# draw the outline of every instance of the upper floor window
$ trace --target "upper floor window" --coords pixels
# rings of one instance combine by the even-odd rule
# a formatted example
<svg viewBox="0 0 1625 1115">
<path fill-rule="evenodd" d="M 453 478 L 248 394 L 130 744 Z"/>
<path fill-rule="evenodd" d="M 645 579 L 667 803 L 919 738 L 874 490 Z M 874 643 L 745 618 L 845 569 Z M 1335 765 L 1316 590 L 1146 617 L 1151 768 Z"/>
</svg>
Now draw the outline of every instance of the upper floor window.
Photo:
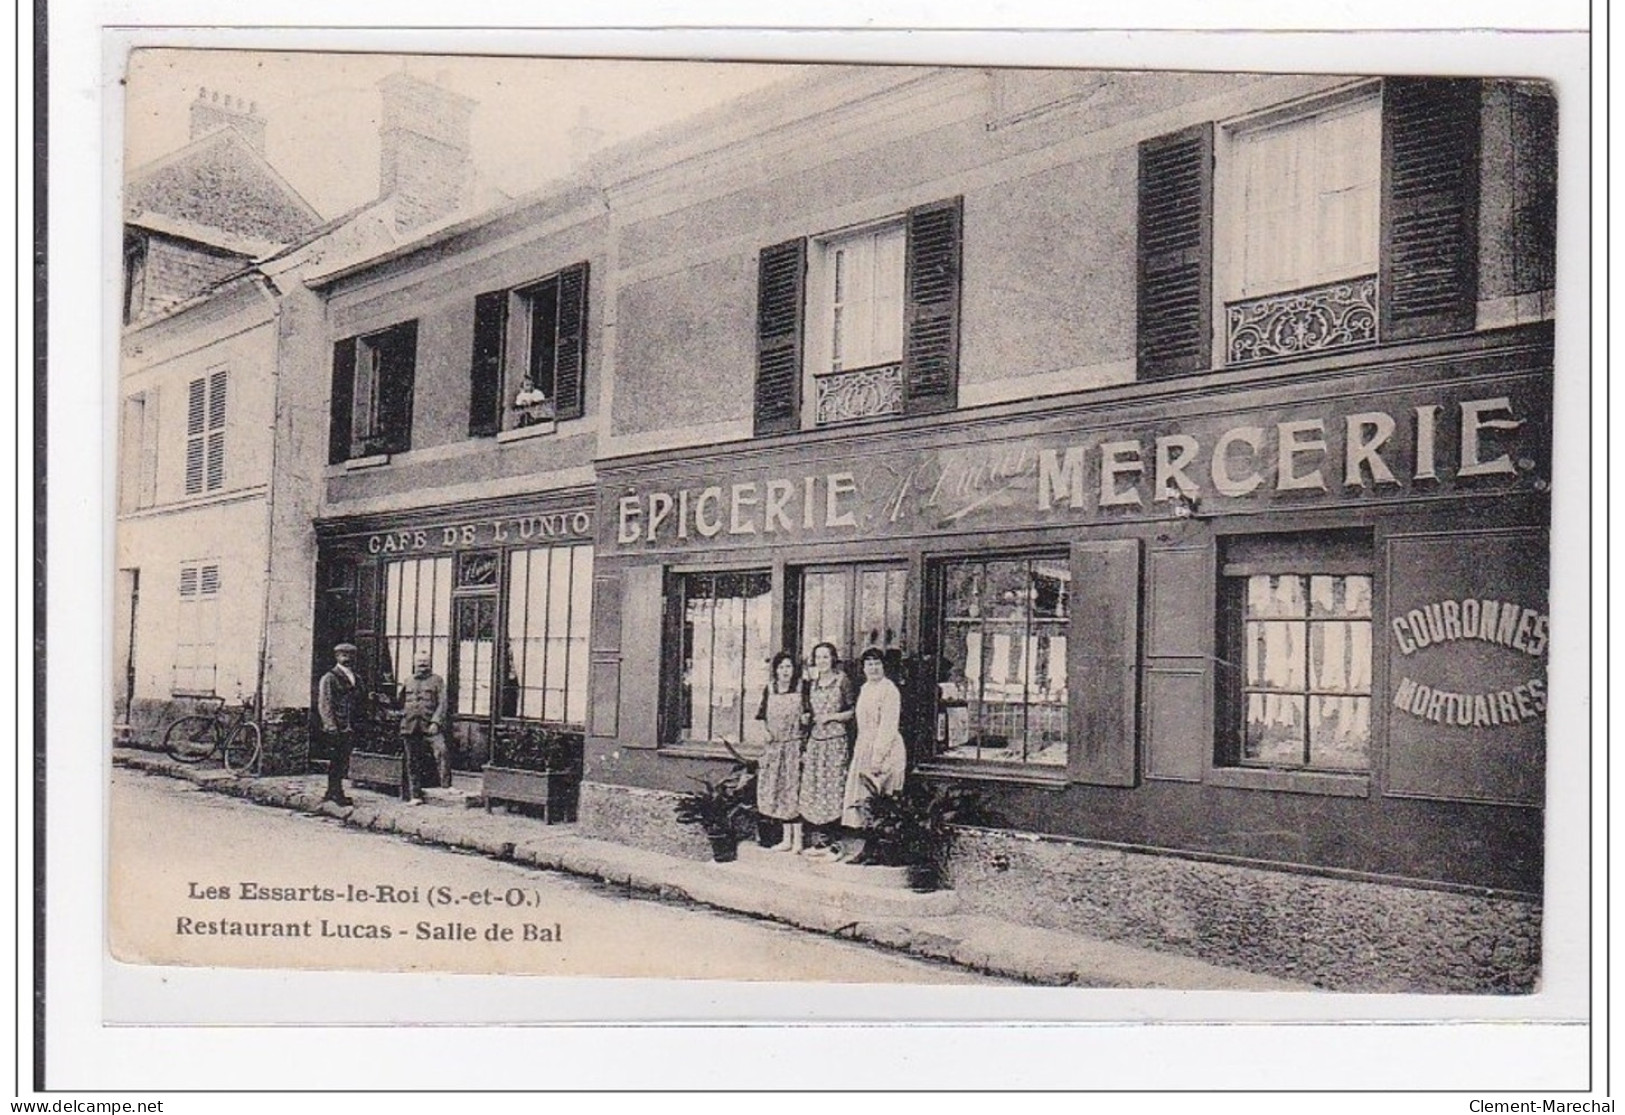
<svg viewBox="0 0 1625 1115">
<path fill-rule="evenodd" d="M 957 198 L 911 210 L 898 218 L 767 248 L 760 253 L 757 319 L 758 349 L 754 415 L 758 434 L 950 409 L 956 398 L 960 287 L 962 202 Z"/>
<path fill-rule="evenodd" d="M 155 387 L 126 397 L 123 401 L 123 411 L 119 450 L 119 505 L 122 513 L 152 507 L 156 500 L 158 448 L 158 394 Z"/>
<path fill-rule="evenodd" d="M 188 388 L 187 433 L 184 484 L 184 494 L 193 495 L 220 490 L 224 484 L 226 405 L 228 373 L 224 370 L 216 370 L 206 377 L 190 381 Z"/>
<path fill-rule="evenodd" d="M 487 436 L 502 431 L 550 424 L 556 421 L 581 417 L 584 409 L 588 266 L 584 261 L 528 286 L 477 296 L 470 387 L 470 436 Z"/>
<path fill-rule="evenodd" d="M 1137 362 L 1142 376 L 1182 374 L 1367 344 L 1468 330 L 1476 323 L 1481 83 L 1475 79 L 1402 78 L 1355 88 L 1222 126 L 1206 123 L 1141 143 L 1139 165 Z"/>
<path fill-rule="evenodd" d="M 417 339 L 417 321 L 407 321 L 376 332 L 342 340 L 335 344 L 334 355 L 330 436 L 330 462 L 337 463 L 351 459 L 403 452 L 410 448 Z"/>
</svg>

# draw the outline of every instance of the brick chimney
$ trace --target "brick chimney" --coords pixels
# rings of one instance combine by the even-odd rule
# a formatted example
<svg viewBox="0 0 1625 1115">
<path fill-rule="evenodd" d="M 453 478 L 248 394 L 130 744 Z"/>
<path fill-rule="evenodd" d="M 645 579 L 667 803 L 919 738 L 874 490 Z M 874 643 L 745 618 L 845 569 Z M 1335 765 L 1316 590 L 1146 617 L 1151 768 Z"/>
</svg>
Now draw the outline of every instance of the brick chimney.
<svg viewBox="0 0 1625 1115">
<path fill-rule="evenodd" d="M 256 105 L 243 99 L 201 87 L 190 109 L 190 139 L 195 140 L 222 127 L 229 126 L 234 127 L 257 153 L 264 155 L 266 119 L 256 113 Z"/>
<path fill-rule="evenodd" d="M 435 221 L 463 207 L 470 199 L 474 179 L 469 125 L 476 102 L 403 72 L 396 72 L 379 81 L 382 107 L 380 129 L 381 148 L 379 198 L 394 200 L 394 219 L 398 233 Z"/>
</svg>

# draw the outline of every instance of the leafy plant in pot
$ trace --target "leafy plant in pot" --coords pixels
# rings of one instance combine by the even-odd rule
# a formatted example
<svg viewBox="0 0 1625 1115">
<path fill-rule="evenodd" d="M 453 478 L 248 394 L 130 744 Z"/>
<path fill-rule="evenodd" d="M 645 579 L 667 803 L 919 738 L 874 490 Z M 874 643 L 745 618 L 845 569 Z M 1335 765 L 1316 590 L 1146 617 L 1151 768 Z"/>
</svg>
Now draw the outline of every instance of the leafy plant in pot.
<svg viewBox="0 0 1625 1115">
<path fill-rule="evenodd" d="M 912 779 L 899 790 L 873 794 L 868 803 L 868 858 L 876 864 L 907 867 L 910 886 L 917 891 L 933 891 L 941 886 L 956 825 L 992 826 L 1003 823 L 997 814 L 986 805 L 979 791 L 952 785 Z"/>
<path fill-rule="evenodd" d="M 753 804 L 755 773 L 750 764 L 737 762 L 726 774 L 716 778 L 695 777 L 691 779 L 699 788 L 681 794 L 675 805 L 675 816 L 678 823 L 699 826 L 710 842 L 714 859 L 718 862 L 728 862 L 737 858 L 738 843 L 755 831 L 757 820 Z"/>
</svg>

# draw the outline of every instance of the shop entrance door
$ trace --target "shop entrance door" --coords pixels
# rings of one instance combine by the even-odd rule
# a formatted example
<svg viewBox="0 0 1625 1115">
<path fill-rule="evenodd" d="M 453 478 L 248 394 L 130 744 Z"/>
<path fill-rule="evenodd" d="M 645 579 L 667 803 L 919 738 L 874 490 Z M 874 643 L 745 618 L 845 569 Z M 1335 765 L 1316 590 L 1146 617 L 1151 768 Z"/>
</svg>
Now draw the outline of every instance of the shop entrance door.
<svg viewBox="0 0 1625 1115">
<path fill-rule="evenodd" d="M 892 661 L 907 645 L 906 614 L 907 564 L 899 562 L 808 568 L 801 573 L 799 608 L 791 611 L 799 624 L 795 643 L 806 662 L 810 662 L 812 647 L 823 641 L 837 646 L 841 660 L 850 665 L 868 647 L 880 647 Z"/>
<path fill-rule="evenodd" d="M 496 598 L 491 596 L 453 598 L 453 670 L 449 683 L 454 755 L 465 756 L 471 765 L 480 765 L 488 758 L 489 730 L 492 708 L 496 643 Z"/>
</svg>

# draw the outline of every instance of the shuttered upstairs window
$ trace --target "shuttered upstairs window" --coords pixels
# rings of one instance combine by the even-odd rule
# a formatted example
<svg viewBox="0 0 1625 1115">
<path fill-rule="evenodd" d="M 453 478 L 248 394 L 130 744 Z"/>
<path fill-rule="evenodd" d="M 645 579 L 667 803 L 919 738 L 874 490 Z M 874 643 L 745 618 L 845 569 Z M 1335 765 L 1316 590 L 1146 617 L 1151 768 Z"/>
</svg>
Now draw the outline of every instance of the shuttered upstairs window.
<svg viewBox="0 0 1625 1115">
<path fill-rule="evenodd" d="M 222 370 L 190 382 L 188 386 L 187 437 L 184 484 L 184 494 L 195 495 L 221 490 L 224 482 L 227 371 Z"/>
<path fill-rule="evenodd" d="M 1141 377 L 1187 374 L 1207 370 L 1211 363 L 1213 140 L 1212 124 L 1205 124 L 1141 143 L 1139 150 L 1139 169 L 1137 265 L 1137 364 Z"/>
<path fill-rule="evenodd" d="M 407 451 L 411 443 L 417 338 L 417 321 L 408 321 L 365 336 L 346 339 L 335 344 L 329 451 L 330 463 Z"/>
<path fill-rule="evenodd" d="M 1473 329 L 1476 320 L 1481 84 L 1477 79 L 1393 78 L 1383 82 L 1383 195 L 1385 240 L 1382 251 L 1380 280 L 1383 292 L 1382 339 L 1397 340 Z"/>
<path fill-rule="evenodd" d="M 589 265 L 584 261 L 520 289 L 489 292 L 476 297 L 470 393 L 470 436 L 492 436 L 502 431 L 579 418 L 584 415 L 587 312 Z"/>
</svg>

